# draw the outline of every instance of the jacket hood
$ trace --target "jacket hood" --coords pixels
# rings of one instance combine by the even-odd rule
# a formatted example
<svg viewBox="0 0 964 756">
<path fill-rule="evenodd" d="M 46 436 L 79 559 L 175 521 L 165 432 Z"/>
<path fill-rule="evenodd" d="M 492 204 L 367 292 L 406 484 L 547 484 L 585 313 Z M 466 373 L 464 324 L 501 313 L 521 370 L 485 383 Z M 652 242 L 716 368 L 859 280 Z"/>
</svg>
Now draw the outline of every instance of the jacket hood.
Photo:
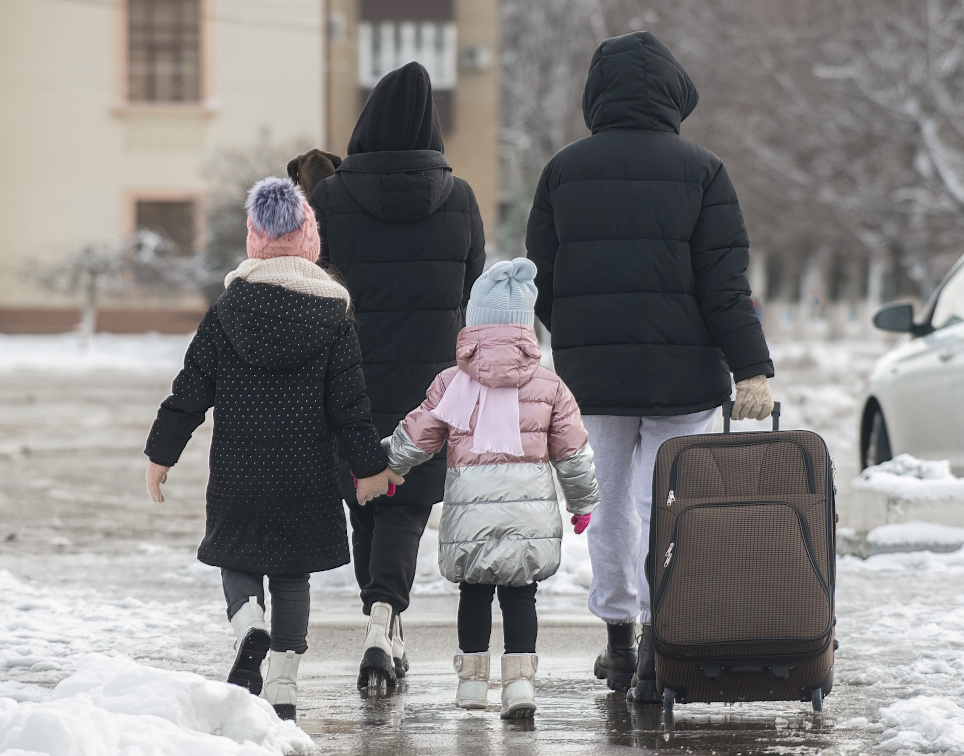
<svg viewBox="0 0 964 756">
<path fill-rule="evenodd" d="M 491 388 L 520 387 L 526 384 L 534 375 L 540 364 L 541 352 L 534 329 L 530 326 L 515 324 L 502 325 L 483 325 L 465 328 L 460 332 L 457 342 L 457 359 L 459 368 L 482 384 Z"/>
<path fill-rule="evenodd" d="M 679 132 L 681 123 L 697 105 L 698 93 L 691 79 L 667 47 L 649 32 L 637 32 L 605 40 L 593 54 L 583 97 L 584 121 L 592 133 L 611 128 L 638 129 Z"/>
<path fill-rule="evenodd" d="M 387 151 L 422 150 L 444 151 L 441 128 L 434 102 L 430 78 L 426 69 L 418 62 L 411 62 L 384 75 L 374 87 L 358 119 L 348 145 L 348 155 Z"/>
<path fill-rule="evenodd" d="M 301 366 L 329 346 L 346 316 L 346 302 L 343 298 L 317 296 L 293 291 L 278 285 L 251 283 L 242 278 L 235 278 L 215 304 L 218 317 L 228 339 L 237 353 L 245 362 L 258 367 L 282 370 L 291 369 Z"/>
<path fill-rule="evenodd" d="M 455 184 L 451 167 L 440 151 L 423 149 L 419 150 L 389 151 L 357 154 L 346 157 L 337 171 L 350 195 L 367 211 L 381 220 L 397 223 L 417 222 L 430 216 L 447 200 Z"/>
</svg>

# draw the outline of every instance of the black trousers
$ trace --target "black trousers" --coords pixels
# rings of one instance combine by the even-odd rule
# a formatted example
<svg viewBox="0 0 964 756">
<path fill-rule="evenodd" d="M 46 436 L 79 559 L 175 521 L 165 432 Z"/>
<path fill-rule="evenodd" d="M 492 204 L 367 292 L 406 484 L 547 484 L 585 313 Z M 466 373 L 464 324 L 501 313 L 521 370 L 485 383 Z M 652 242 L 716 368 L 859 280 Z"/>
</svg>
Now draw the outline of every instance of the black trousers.
<svg viewBox="0 0 964 756">
<path fill-rule="evenodd" d="M 535 653 L 538 628 L 536 609 L 536 597 L 537 583 L 516 587 L 459 583 L 460 599 L 458 613 L 458 627 L 459 647 L 463 653 L 480 653 L 489 651 L 492 622 L 492 595 L 497 591 L 503 618 L 504 652 L 508 654 Z"/>
<path fill-rule="evenodd" d="M 309 589 L 309 574 L 268 575 L 269 589 L 272 602 L 271 617 L 271 650 L 276 651 L 292 650 L 299 654 L 307 652 L 307 634 L 310 604 Z M 229 621 L 251 596 L 256 596 L 261 609 L 265 609 L 264 575 L 221 568 L 222 582 Z"/>
<path fill-rule="evenodd" d="M 415 575 L 418 546 L 432 510 L 432 506 L 414 506 L 393 503 L 392 499 L 383 497 L 362 507 L 353 501 L 348 503 L 352 533 L 353 563 L 365 614 L 369 614 L 371 605 L 376 602 L 389 603 L 399 614 L 408 608 Z"/>
</svg>

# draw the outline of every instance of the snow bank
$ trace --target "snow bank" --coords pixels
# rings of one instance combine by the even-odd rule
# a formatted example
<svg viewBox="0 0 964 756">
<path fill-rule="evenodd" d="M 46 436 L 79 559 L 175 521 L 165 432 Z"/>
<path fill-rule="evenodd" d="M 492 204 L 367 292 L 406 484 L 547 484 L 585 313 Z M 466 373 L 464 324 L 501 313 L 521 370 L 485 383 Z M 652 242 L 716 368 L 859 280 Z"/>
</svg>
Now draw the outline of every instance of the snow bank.
<svg viewBox="0 0 964 756">
<path fill-rule="evenodd" d="M 269 704 L 239 687 L 211 681 L 192 673 L 163 670 L 140 665 L 129 659 L 90 655 L 75 674 L 60 683 L 44 700 L 23 702 L 0 697 L 0 751 L 6 754 L 16 749 L 32 754 L 59 756 L 159 756 L 170 754 L 185 756 L 274 756 L 281 754 L 308 754 L 314 749 L 311 739 L 293 723 L 280 721 Z"/>
<path fill-rule="evenodd" d="M 909 547 L 915 545 L 931 545 L 939 547 L 959 547 L 964 545 L 964 528 L 926 522 L 912 521 L 905 523 L 896 523 L 880 526 L 870 531 L 865 539 L 871 544 L 878 547 Z"/>
<path fill-rule="evenodd" d="M 94 334 L 89 344 L 77 333 L 51 335 L 12 335 L 0 334 L 0 372 L 19 370 L 40 370 L 73 373 L 97 370 L 148 371 L 158 370 L 174 374 L 182 365 L 185 352 L 193 335 L 163 335 L 154 333 L 130 335 Z"/>
<path fill-rule="evenodd" d="M 918 696 L 905 700 L 901 700 L 881 710 L 880 721 L 887 729 L 879 737 L 879 745 L 883 750 L 893 753 L 927 753 L 964 754 L 964 708 L 949 699 L 932 696 Z"/>
<path fill-rule="evenodd" d="M 951 472 L 948 461 L 933 461 L 921 460 L 907 454 L 900 454 L 893 459 L 866 469 L 851 483 L 854 488 L 881 492 L 893 498 L 914 501 L 959 500 L 964 502 L 964 479 L 955 477 Z"/>
</svg>

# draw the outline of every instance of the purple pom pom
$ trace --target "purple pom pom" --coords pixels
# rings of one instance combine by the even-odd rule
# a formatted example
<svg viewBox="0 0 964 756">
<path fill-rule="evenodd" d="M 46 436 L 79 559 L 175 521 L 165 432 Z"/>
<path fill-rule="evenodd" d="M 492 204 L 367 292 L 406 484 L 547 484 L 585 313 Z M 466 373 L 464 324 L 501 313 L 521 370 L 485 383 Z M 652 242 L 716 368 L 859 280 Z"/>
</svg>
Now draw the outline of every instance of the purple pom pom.
<svg viewBox="0 0 964 756">
<path fill-rule="evenodd" d="M 288 178 L 266 177 L 255 184 L 249 192 L 245 207 L 256 229 L 274 240 L 301 228 L 305 221 L 304 196 L 300 188 Z"/>
</svg>

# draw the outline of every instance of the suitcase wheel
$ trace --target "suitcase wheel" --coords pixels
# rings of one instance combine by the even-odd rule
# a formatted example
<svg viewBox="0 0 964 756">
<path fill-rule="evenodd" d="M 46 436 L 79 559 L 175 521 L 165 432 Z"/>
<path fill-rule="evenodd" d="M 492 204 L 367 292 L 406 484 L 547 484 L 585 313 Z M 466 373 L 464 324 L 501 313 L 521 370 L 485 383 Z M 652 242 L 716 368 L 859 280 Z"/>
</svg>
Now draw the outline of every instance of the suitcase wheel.
<svg viewBox="0 0 964 756">
<path fill-rule="evenodd" d="M 813 710 L 819 712 L 823 710 L 823 693 L 821 687 L 816 687 L 811 689 L 811 699 Z"/>
<path fill-rule="evenodd" d="M 665 686 L 663 693 L 663 711 L 667 713 L 672 713 L 675 701 L 675 696 L 673 690 Z"/>
</svg>

